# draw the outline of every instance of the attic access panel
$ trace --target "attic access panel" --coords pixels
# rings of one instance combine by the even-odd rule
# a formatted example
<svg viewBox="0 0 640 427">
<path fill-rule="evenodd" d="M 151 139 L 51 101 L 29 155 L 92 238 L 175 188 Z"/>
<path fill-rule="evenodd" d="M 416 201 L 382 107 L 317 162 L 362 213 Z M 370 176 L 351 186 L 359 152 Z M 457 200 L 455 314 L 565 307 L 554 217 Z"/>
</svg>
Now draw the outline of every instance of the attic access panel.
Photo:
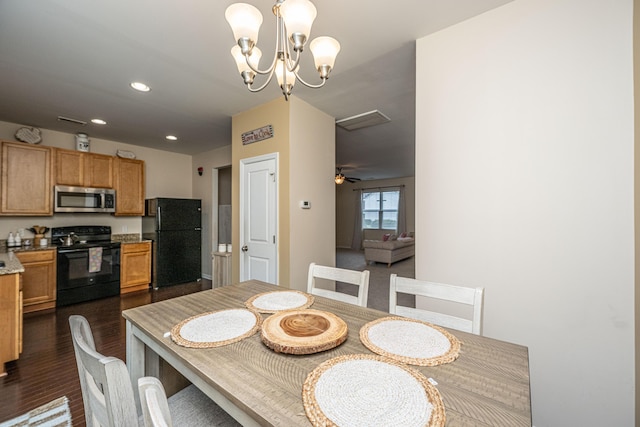
<svg viewBox="0 0 640 427">
<path fill-rule="evenodd" d="M 336 125 L 350 131 L 363 128 L 390 122 L 390 118 L 385 115 L 378 110 L 375 110 L 342 119 L 336 121 Z"/>
</svg>

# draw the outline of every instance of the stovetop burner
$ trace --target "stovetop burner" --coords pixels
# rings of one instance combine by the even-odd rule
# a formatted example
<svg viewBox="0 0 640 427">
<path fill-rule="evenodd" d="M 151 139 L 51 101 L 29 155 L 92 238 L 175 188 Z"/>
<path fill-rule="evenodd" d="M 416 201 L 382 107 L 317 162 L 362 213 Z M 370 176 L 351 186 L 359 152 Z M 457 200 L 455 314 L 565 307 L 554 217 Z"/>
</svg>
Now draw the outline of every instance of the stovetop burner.
<svg viewBox="0 0 640 427">
<path fill-rule="evenodd" d="M 51 232 L 52 244 L 62 248 L 66 248 L 70 247 L 77 248 L 101 246 L 107 246 L 119 243 L 111 241 L 111 226 L 68 226 L 66 227 L 54 227 Z M 64 244 L 69 235 L 73 235 L 73 245 Z"/>
</svg>

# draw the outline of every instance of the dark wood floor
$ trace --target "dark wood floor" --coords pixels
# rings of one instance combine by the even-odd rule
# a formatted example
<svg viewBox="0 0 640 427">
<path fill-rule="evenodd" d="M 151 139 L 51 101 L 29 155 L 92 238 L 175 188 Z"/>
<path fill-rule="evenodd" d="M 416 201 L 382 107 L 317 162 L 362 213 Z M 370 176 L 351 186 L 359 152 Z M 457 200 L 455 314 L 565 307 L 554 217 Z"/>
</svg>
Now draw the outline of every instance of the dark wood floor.
<svg viewBox="0 0 640 427">
<path fill-rule="evenodd" d="M 211 280 L 199 282 L 190 283 L 116 297 L 112 297 L 41 312 L 28 314 L 24 317 L 23 340 L 23 351 L 18 360 L 7 364 L 8 375 L 0 379 L 0 422 L 17 416 L 61 396 L 65 396 L 69 399 L 74 426 L 85 426 L 83 404 L 74 353 L 69 330 L 68 317 L 74 314 L 84 315 L 91 325 L 97 349 L 100 353 L 125 360 L 125 322 L 121 315 L 123 310 L 211 288 Z"/>
</svg>

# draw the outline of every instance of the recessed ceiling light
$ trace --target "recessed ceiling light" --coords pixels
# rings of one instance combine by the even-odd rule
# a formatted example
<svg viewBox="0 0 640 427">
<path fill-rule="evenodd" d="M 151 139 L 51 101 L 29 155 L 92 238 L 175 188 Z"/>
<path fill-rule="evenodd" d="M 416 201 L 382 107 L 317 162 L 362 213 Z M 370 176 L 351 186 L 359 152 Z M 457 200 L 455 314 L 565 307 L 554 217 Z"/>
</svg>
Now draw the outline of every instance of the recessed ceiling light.
<svg viewBox="0 0 640 427">
<path fill-rule="evenodd" d="M 141 82 L 132 82 L 130 85 L 132 88 L 141 92 L 148 92 L 152 89 L 149 86 Z"/>
<path fill-rule="evenodd" d="M 106 125 L 107 123 L 106 121 L 98 118 L 94 118 L 96 119 L 91 119 L 91 122 L 95 124 L 102 125 Z"/>
<path fill-rule="evenodd" d="M 172 141 L 176 141 L 179 139 L 176 136 L 172 135 L 167 135 L 165 138 L 168 140 Z"/>
</svg>

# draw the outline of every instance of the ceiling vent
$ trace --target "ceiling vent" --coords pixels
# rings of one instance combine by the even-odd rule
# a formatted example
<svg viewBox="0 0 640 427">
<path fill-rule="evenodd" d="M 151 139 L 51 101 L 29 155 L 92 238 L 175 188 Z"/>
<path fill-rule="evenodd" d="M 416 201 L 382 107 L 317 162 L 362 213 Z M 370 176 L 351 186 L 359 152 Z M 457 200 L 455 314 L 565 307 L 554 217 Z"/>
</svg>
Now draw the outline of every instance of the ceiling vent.
<svg viewBox="0 0 640 427">
<path fill-rule="evenodd" d="M 342 119 L 336 121 L 336 125 L 350 131 L 358 129 L 377 125 L 385 123 L 390 122 L 390 118 L 377 110 L 372 111 L 360 114 L 350 117 Z"/>
<path fill-rule="evenodd" d="M 58 116 L 57 119 L 60 121 L 71 123 L 83 126 L 88 122 L 80 120 L 66 117 L 62 116 Z"/>
</svg>

